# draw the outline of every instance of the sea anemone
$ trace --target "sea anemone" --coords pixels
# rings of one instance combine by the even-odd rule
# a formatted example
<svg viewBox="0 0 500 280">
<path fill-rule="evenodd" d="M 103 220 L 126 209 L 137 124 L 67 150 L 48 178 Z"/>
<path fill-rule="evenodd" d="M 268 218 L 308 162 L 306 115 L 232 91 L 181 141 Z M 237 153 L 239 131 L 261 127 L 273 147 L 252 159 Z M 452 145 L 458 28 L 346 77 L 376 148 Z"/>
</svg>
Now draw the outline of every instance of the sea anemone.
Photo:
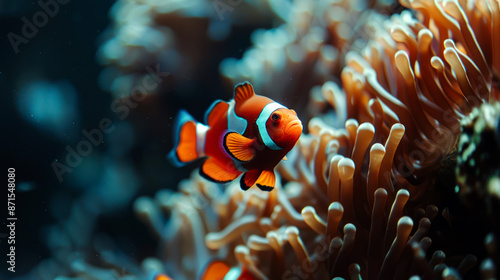
<svg viewBox="0 0 500 280">
<path fill-rule="evenodd" d="M 310 128 L 312 135 L 301 138 L 300 147 L 294 151 L 285 164 L 280 165 L 280 174 L 289 181 L 283 188 L 279 185 L 270 193 L 254 189 L 242 193 L 237 183 L 233 183 L 223 191 L 220 185 L 206 182 L 195 171 L 190 179 L 182 183 L 180 193 L 159 192 L 154 201 L 148 198 L 141 198 L 136 203 L 136 211 L 141 219 L 147 221 L 161 241 L 161 249 L 168 273 L 180 279 L 187 279 L 200 274 L 209 258 L 225 259 L 229 264 L 245 266 L 258 278 L 267 279 L 302 277 L 306 276 L 310 279 L 329 279 L 335 276 L 393 279 L 415 275 L 426 276 L 438 275 L 446 270 L 448 274 L 459 275 L 456 271 L 447 268 L 443 263 L 445 256 L 443 251 L 436 251 L 430 261 L 424 259 L 432 240 L 425 236 L 439 210 L 434 206 L 428 206 L 426 210 L 418 209 L 414 214 L 420 224 L 415 228 L 411 218 L 402 214 L 410 195 L 408 191 L 372 187 L 385 179 L 377 175 L 391 166 L 390 161 L 404 133 L 403 125 L 395 125 L 389 138 L 384 145 L 378 143 L 371 146 L 369 163 L 359 164 L 368 148 L 374 133 L 373 126 L 367 123 L 358 126 L 355 120 L 349 120 L 345 130 L 332 131 L 321 127 L 320 123 Z M 476 260 L 471 256 L 464 259 L 462 274 Z M 369 169 L 369 175 L 365 178 L 361 169 Z M 161 209 L 170 216 L 167 223 L 162 213 Z"/>
<path fill-rule="evenodd" d="M 436 174 L 445 158 L 454 151 L 460 130 L 460 120 L 481 104 L 497 98 L 498 63 L 494 49 L 500 47 L 495 31 L 498 18 L 498 2 L 475 2 L 470 4 L 453 1 L 410 1 L 401 4 L 416 11 L 416 18 L 407 10 L 388 19 L 375 15 L 362 28 L 365 34 L 372 34 L 364 49 L 348 51 L 341 76 L 344 98 L 341 89 L 327 82 L 319 89 L 325 101 L 333 105 L 340 120 L 347 118 L 344 129 L 329 125 L 328 114 L 321 118 L 313 118 L 309 123 L 309 135 L 304 135 L 286 163 L 279 166 L 278 171 L 288 183 L 273 194 L 261 194 L 261 200 L 256 193 L 232 194 L 246 201 L 229 223 L 223 217 L 224 225 L 216 233 L 210 232 L 205 237 L 207 248 L 230 253 L 222 257 L 231 262 L 233 257 L 260 278 L 270 278 L 305 275 L 311 279 L 340 276 L 354 278 L 383 279 L 416 276 L 424 278 L 459 277 L 477 262 L 474 256 L 466 256 L 457 268 L 445 267 L 443 251 L 436 251 L 430 259 L 426 259 L 426 252 L 430 245 L 430 238 L 425 237 L 430 228 L 431 221 L 439 212 L 437 206 L 429 205 L 426 197 L 434 186 Z M 286 44 L 280 47 L 274 46 L 268 38 L 275 34 L 287 34 L 285 26 L 280 30 L 260 35 L 267 44 L 258 44 L 262 54 L 268 48 L 285 48 L 296 41 L 295 37 L 284 36 Z M 411 218 L 403 214 L 412 215 L 419 223 L 418 230 Z M 449 215 L 445 208 L 445 219 Z"/>
<path fill-rule="evenodd" d="M 485 9 L 486 2 L 479 1 L 467 5 L 452 1 L 412 1 L 402 4 L 417 11 L 418 21 L 407 11 L 384 22 L 385 29 L 372 23 L 367 25 L 375 35 L 376 41 L 369 44 L 361 55 L 351 52 L 346 59 L 347 65 L 342 73 L 342 79 L 347 98 L 347 117 L 355 117 L 360 121 L 369 121 L 375 124 L 378 131 L 388 131 L 390 126 L 397 122 L 403 123 L 408 130 L 396 157 L 396 172 L 412 186 L 429 185 L 428 174 L 436 171 L 444 157 L 453 151 L 459 134 L 459 120 L 474 108 L 497 97 L 499 87 L 493 82 L 498 79 L 493 49 L 499 46 L 493 23 L 498 20 L 499 14 Z M 407 186 L 414 193 L 425 191 L 425 187 L 414 188 Z M 478 12 L 487 13 L 484 17 L 476 17 Z M 476 36 L 473 30 L 481 30 L 481 36 Z"/>
</svg>

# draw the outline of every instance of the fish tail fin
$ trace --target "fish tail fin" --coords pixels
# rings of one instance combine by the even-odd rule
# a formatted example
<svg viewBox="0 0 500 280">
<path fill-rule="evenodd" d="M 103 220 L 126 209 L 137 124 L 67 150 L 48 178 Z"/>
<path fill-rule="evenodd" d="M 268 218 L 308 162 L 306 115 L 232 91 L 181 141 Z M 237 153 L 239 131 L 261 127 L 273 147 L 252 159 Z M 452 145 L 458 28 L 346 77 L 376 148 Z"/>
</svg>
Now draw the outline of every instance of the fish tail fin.
<svg viewBox="0 0 500 280">
<path fill-rule="evenodd" d="M 190 116 L 185 110 L 181 110 L 178 114 L 174 131 L 174 147 L 168 155 L 168 159 L 176 166 L 182 166 L 200 157 L 204 157 L 204 147 L 206 131 L 208 130 L 208 126 L 199 123 Z"/>
</svg>

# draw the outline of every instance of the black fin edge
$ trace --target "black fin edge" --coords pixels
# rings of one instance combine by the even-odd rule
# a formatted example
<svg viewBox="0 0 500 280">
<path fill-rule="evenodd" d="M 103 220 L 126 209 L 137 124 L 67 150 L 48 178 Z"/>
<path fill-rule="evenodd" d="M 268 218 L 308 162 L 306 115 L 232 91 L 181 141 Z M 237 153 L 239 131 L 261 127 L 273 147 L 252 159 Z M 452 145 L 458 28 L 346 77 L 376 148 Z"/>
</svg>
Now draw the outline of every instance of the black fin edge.
<svg viewBox="0 0 500 280">
<path fill-rule="evenodd" d="M 274 187 L 263 185 L 257 183 L 257 185 L 256 183 L 257 187 L 263 191 L 271 191 L 275 188 Z"/>
<path fill-rule="evenodd" d="M 246 82 L 242 82 L 235 85 L 233 93 L 233 97 L 235 100 L 236 96 L 236 92 L 238 88 L 246 85 L 249 85 L 252 89 L 253 91 L 253 85 L 248 81 L 244 81 Z M 254 94 L 256 93 L 254 92 L 253 92 Z"/>
<path fill-rule="evenodd" d="M 247 186 L 244 181 L 245 179 L 245 177 L 246 173 L 241 177 L 240 182 L 240 188 L 245 191 L 246 191 L 252 186 Z"/>
<path fill-rule="evenodd" d="M 201 166 L 199 169 L 199 174 L 204 178 L 212 182 L 221 184 L 225 184 L 230 182 L 234 180 L 221 181 L 223 180 L 217 180 L 211 177 L 204 172 L 203 171 Z"/>
<path fill-rule="evenodd" d="M 229 132 L 224 135 L 223 143 L 222 143 L 225 150 L 232 158 L 242 163 L 248 163 L 252 161 L 255 157 L 255 153 L 254 156 L 251 160 L 247 161 L 243 161 L 234 156 L 234 154 L 232 154 L 226 144 L 226 140 L 228 135 L 232 133 L 236 133 L 239 134 L 236 132 Z"/>
</svg>

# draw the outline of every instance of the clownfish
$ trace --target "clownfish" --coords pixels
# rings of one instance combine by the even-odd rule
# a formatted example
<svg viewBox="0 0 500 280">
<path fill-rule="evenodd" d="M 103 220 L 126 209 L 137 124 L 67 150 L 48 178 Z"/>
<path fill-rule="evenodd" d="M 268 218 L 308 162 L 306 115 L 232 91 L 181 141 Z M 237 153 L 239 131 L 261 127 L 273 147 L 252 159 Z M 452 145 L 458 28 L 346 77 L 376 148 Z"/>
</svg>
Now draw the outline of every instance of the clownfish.
<svg viewBox="0 0 500 280">
<path fill-rule="evenodd" d="M 243 174 L 240 180 L 240 185 L 243 190 L 247 190 L 254 185 L 265 191 L 271 191 L 275 185 L 275 177 L 274 168 L 282 159 L 286 159 L 286 154 L 292 149 L 302 133 L 302 124 L 294 110 L 289 109 L 269 98 L 255 94 L 254 90 L 251 84 L 247 82 L 236 85 L 234 92 L 234 98 L 228 102 L 220 100 L 215 101 L 207 111 L 205 115 L 205 124 L 198 123 L 187 112 L 180 110 L 175 131 L 175 145 L 168 157 L 175 165 L 180 166 L 199 158 L 206 157 L 200 169 L 200 174 L 208 180 L 219 183 L 227 183 L 232 181 Z"/>
<path fill-rule="evenodd" d="M 158 274 L 153 274 L 153 277 L 152 278 L 148 278 L 148 279 L 157 280 L 173 280 L 173 279 L 162 273 L 156 273 Z"/>
<path fill-rule="evenodd" d="M 236 267 L 230 267 L 224 262 L 219 260 L 215 260 L 208 264 L 201 276 L 199 280 L 253 280 L 257 279 L 244 267 L 242 268 Z"/>
</svg>

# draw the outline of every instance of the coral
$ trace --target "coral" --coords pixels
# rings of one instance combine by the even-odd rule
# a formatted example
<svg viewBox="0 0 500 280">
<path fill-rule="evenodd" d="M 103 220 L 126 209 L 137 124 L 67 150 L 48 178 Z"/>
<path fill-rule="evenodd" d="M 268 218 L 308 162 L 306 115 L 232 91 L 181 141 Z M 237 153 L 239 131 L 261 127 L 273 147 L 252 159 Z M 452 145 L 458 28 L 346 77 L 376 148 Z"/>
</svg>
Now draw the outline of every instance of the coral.
<svg viewBox="0 0 500 280">
<path fill-rule="evenodd" d="M 482 212 L 486 215 L 491 216 L 491 221 L 495 221 L 499 219 L 498 215 L 500 208 L 500 184 L 499 171 L 500 167 L 497 160 L 500 155 L 500 134 L 499 136 L 500 103 L 497 102 L 493 104 L 483 104 L 480 108 L 475 108 L 470 115 L 462 120 L 462 131 L 459 142 L 456 172 L 457 178 L 457 182 L 460 188 L 459 192 L 463 199 L 470 207 Z"/>
<path fill-rule="evenodd" d="M 467 211 L 482 219 L 490 232 L 485 237 L 485 246 L 488 257 L 481 264 L 482 275 L 484 279 L 494 278 L 495 270 L 498 266 L 500 255 L 497 246 L 497 240 L 500 235 L 500 226 L 498 222 L 500 215 L 499 168 L 498 164 L 499 148 L 499 135 L 500 103 L 496 102 L 492 104 L 484 104 L 478 108 L 474 108 L 470 115 L 461 121 L 461 128 L 462 132 L 459 139 L 458 148 L 457 165 L 455 169 L 457 181 L 457 191 L 461 201 L 465 204 Z"/>
</svg>

